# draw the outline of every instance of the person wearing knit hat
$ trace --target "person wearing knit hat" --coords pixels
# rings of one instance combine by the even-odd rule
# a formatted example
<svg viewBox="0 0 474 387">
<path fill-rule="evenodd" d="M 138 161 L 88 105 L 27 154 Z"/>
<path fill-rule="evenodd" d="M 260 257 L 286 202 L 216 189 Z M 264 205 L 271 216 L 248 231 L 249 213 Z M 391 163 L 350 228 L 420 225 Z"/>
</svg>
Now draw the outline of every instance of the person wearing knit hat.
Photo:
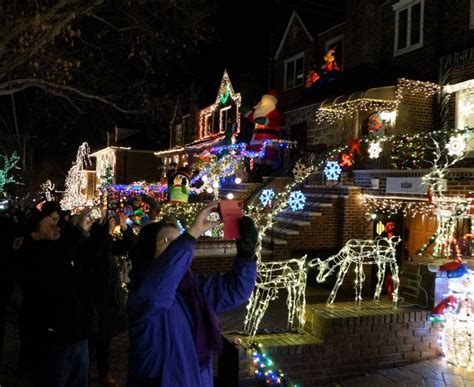
<svg viewBox="0 0 474 387">
<path fill-rule="evenodd" d="M 270 140 L 277 140 L 280 138 L 281 124 L 281 116 L 276 107 L 278 101 L 277 96 L 277 91 L 270 89 L 261 98 L 258 104 L 254 106 L 254 109 L 247 112 L 243 111 L 244 115 L 251 123 L 255 124 L 255 128 L 250 142 L 250 146 L 252 151 L 256 152 L 260 151 L 264 142 Z M 265 156 L 259 159 L 255 159 L 254 163 L 270 166 L 277 167 L 277 161 L 279 158 L 279 154 L 278 147 L 274 145 L 267 145 L 265 149 Z"/>
<path fill-rule="evenodd" d="M 48 220 L 51 225 L 57 226 L 60 216 L 61 212 L 61 208 L 58 202 L 50 201 L 46 201 L 41 205 L 40 209 L 36 208 L 32 212 L 26 222 L 26 230 L 27 234 L 34 232 L 38 227 L 41 221 L 47 217 L 51 217 Z M 59 238 L 59 234 L 57 234 L 57 238 Z"/>
</svg>

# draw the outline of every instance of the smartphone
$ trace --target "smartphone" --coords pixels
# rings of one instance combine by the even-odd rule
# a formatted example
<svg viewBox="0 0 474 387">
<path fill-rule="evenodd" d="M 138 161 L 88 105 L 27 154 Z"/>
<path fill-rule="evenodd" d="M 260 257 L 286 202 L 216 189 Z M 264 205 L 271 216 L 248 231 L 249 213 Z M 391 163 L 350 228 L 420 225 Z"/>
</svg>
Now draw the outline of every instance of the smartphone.
<svg viewBox="0 0 474 387">
<path fill-rule="evenodd" d="M 94 222 L 102 217 L 102 214 L 100 208 L 93 206 L 95 207 L 92 207 L 88 215 L 90 221 Z"/>
<path fill-rule="evenodd" d="M 244 215 L 241 206 L 237 200 L 220 200 L 218 208 L 219 214 L 223 222 L 224 228 L 224 240 L 233 240 L 241 238 L 240 231 L 240 220 Z"/>
</svg>

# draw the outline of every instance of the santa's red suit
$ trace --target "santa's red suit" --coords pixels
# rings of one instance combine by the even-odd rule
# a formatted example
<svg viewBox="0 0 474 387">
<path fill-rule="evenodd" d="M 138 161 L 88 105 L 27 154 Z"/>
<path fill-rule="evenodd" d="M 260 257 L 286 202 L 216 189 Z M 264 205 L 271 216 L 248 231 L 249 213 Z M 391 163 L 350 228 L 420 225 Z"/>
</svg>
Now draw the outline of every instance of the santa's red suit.
<svg viewBox="0 0 474 387">
<path fill-rule="evenodd" d="M 249 111 L 245 116 L 250 122 L 255 124 L 255 128 L 250 143 L 250 147 L 252 151 L 257 152 L 261 150 L 264 141 L 269 140 L 277 140 L 280 138 L 281 124 L 281 118 L 280 114 L 276 109 L 277 98 L 275 90 L 269 90 L 264 96 L 263 94 L 261 101 L 255 106 L 253 111 Z M 275 161 L 279 158 L 278 144 L 274 144 L 272 145 L 267 145 L 265 149 L 265 156 L 261 159 L 255 159 L 255 163 L 260 163 L 268 165 L 273 165 Z"/>
</svg>

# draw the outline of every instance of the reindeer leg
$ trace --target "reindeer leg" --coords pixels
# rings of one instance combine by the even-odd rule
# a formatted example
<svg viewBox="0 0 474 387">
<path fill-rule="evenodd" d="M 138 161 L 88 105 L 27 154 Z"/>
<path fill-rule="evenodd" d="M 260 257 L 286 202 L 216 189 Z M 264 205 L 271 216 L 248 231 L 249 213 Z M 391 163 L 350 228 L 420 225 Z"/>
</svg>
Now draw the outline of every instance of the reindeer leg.
<svg viewBox="0 0 474 387">
<path fill-rule="evenodd" d="M 393 286 L 393 290 L 392 299 L 395 309 L 397 306 L 398 301 L 399 285 L 400 284 L 399 277 L 398 266 L 395 258 L 389 262 L 390 268 L 392 274 Z"/>
<path fill-rule="evenodd" d="M 378 268 L 377 275 L 377 282 L 376 289 L 374 295 L 374 301 L 379 302 L 380 300 L 380 296 L 383 285 L 384 278 L 385 274 L 385 269 L 386 265 L 385 262 L 381 262 L 380 259 L 377 263 Z"/>
<path fill-rule="evenodd" d="M 338 290 L 341 285 L 342 285 L 343 281 L 348 269 L 349 269 L 350 263 L 343 262 L 340 266 L 336 282 L 333 288 L 327 301 L 328 306 L 329 305 L 333 303 L 335 299 Z"/>
</svg>

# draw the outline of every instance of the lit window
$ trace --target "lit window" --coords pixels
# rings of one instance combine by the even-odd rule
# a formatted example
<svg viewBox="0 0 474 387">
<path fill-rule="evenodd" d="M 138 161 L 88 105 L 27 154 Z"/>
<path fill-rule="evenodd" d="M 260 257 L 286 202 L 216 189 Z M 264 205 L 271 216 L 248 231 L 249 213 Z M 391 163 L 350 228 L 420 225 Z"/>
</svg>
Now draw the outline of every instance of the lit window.
<svg viewBox="0 0 474 387">
<path fill-rule="evenodd" d="M 392 6 L 395 13 L 395 25 L 394 48 L 394 56 L 400 55 L 417 49 L 423 46 L 423 26 L 424 4 L 424 0 L 401 0 Z"/>
<path fill-rule="evenodd" d="M 456 127 L 460 129 L 467 128 L 474 129 L 474 88 L 468 88 L 461 90 L 456 93 Z M 474 140 L 471 134 L 467 141 L 467 150 L 470 152 L 474 151 Z"/>
<path fill-rule="evenodd" d="M 304 53 L 299 54 L 286 60 L 285 61 L 285 77 L 284 81 L 285 89 L 286 90 L 303 85 L 304 77 Z"/>
</svg>

